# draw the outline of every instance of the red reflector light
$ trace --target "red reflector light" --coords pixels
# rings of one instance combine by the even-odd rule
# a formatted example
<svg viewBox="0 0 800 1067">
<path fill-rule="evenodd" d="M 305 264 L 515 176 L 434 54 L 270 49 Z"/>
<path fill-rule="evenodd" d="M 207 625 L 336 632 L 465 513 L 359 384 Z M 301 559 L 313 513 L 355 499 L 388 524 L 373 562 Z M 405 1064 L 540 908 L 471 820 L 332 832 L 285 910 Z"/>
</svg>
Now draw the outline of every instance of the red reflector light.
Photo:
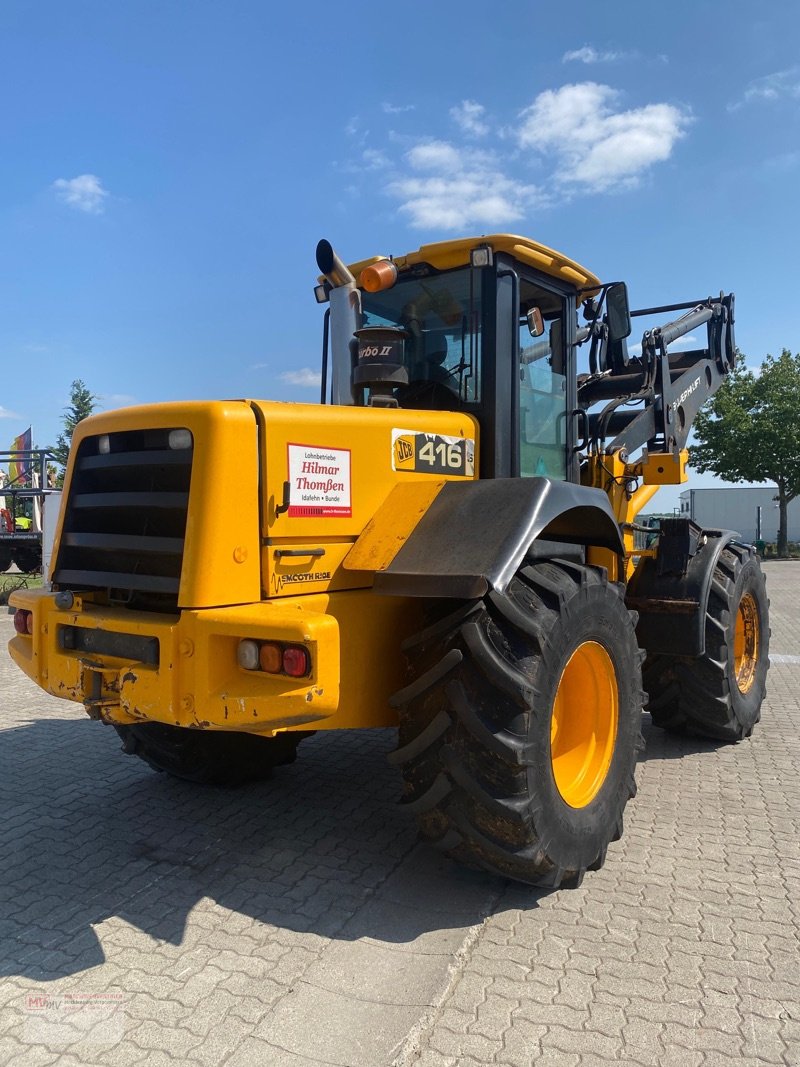
<svg viewBox="0 0 800 1067">
<path fill-rule="evenodd" d="M 24 609 L 16 609 L 14 616 L 14 626 L 17 633 L 22 634 L 32 634 L 33 630 L 33 617 L 31 612 Z"/>
<path fill-rule="evenodd" d="M 308 652 L 306 648 L 302 646 L 288 646 L 283 650 L 282 663 L 284 673 L 292 677 L 298 678 L 307 675 L 310 671 L 310 665 Z"/>
</svg>

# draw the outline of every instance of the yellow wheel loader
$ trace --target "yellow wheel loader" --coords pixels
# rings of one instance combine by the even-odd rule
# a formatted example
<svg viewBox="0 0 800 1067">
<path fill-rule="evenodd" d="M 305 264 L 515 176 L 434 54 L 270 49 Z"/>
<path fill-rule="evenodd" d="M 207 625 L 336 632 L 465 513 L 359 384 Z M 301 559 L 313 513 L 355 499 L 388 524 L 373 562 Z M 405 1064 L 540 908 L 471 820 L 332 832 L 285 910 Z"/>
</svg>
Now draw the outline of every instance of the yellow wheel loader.
<svg viewBox="0 0 800 1067">
<path fill-rule="evenodd" d="M 631 312 L 624 283 L 605 283 L 578 263 L 527 238 L 503 234 L 426 245 L 409 254 L 345 265 L 326 241 L 318 243 L 316 300 L 324 306 L 321 404 L 307 405 L 246 400 L 145 406 L 92 416 L 78 425 L 69 462 L 49 591 L 16 592 L 12 657 L 48 693 L 82 703 L 90 716 L 117 729 L 125 751 L 170 774 L 202 783 L 235 784 L 293 760 L 298 743 L 314 731 L 397 726 L 400 742 L 391 759 L 404 776 L 403 804 L 429 842 L 460 860 L 523 882 L 571 886 L 602 863 L 632 795 L 643 706 L 658 725 L 734 742 L 748 736 L 759 717 L 768 665 L 768 602 L 757 556 L 730 531 L 702 530 L 686 519 L 663 520 L 650 547 L 634 550 L 636 516 L 660 486 L 686 480 L 686 440 L 695 414 L 734 366 L 733 295 Z M 640 355 L 627 351 L 633 318 L 672 313 L 679 317 L 644 332 Z M 705 330 L 702 348 L 670 351 L 677 338 Z M 214 501 L 221 485 L 238 506 L 224 522 Z"/>
</svg>

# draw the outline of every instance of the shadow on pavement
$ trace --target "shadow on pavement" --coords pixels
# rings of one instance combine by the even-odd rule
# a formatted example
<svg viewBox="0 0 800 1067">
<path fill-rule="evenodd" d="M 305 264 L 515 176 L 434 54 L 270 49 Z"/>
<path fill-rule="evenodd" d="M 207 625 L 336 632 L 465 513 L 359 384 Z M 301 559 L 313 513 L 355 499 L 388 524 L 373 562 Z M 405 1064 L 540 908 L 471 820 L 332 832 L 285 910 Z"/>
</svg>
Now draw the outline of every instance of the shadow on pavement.
<svg viewBox="0 0 800 1067">
<path fill-rule="evenodd" d="M 689 755 L 710 753 L 735 747 L 728 742 L 688 735 L 674 734 L 653 725 L 649 714 L 645 713 L 643 717 L 643 730 L 646 746 L 640 757 L 642 761 L 681 759 Z"/>
<path fill-rule="evenodd" d="M 278 769 L 272 779 L 233 790 L 202 787 L 174 780 L 121 753 L 119 739 L 111 729 L 86 720 L 43 719 L 0 733 L 0 789 L 3 871 L 0 889 L 0 974 L 51 980 L 104 962 L 104 952 L 92 926 L 115 915 L 157 939 L 180 945 L 191 909 L 204 898 L 277 927 L 345 940 L 367 937 L 390 943 L 410 943 L 433 930 L 462 929 L 482 920 L 506 884 L 500 879 L 464 869 L 417 843 L 414 823 L 396 807 L 400 779 L 384 758 L 395 744 L 393 731 L 360 731 L 315 737 L 301 744 L 295 765 Z M 545 891 L 530 889 L 530 907 Z"/>
</svg>

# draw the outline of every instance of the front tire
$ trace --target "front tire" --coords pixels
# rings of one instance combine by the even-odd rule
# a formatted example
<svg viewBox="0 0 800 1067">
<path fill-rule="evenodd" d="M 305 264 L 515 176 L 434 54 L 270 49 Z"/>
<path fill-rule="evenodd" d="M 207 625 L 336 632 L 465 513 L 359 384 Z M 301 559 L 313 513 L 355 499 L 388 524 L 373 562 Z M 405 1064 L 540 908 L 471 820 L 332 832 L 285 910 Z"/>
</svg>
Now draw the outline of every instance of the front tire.
<svg viewBox="0 0 800 1067">
<path fill-rule="evenodd" d="M 766 678 L 769 666 L 769 601 L 766 594 L 766 583 L 758 557 L 753 549 L 729 543 L 722 552 L 714 568 L 705 623 L 705 656 L 699 657 L 649 656 L 645 664 L 645 685 L 650 695 L 648 707 L 654 724 L 672 732 L 693 734 L 733 743 L 750 736 L 760 717 L 761 705 L 766 692 Z"/>
<path fill-rule="evenodd" d="M 122 739 L 124 753 L 141 758 L 154 770 L 168 773 L 174 777 L 206 785 L 233 786 L 268 777 L 274 767 L 294 762 L 297 745 L 308 733 L 284 733 L 270 739 L 247 733 L 196 730 L 159 723 L 143 723 L 132 725 L 115 725 L 115 729 Z"/>
<path fill-rule="evenodd" d="M 635 639 L 635 614 L 625 610 L 621 587 L 609 584 L 603 570 L 560 561 L 546 561 L 522 568 L 504 594 L 495 593 L 461 608 L 405 643 L 416 679 L 391 700 L 400 710 L 399 749 L 390 758 L 401 765 L 405 783 L 404 807 L 416 816 L 423 838 L 465 863 L 523 882 L 554 887 L 579 883 L 585 871 L 602 865 L 609 842 L 621 836 L 624 806 L 635 793 L 634 769 L 641 740 L 641 658 Z"/>
</svg>

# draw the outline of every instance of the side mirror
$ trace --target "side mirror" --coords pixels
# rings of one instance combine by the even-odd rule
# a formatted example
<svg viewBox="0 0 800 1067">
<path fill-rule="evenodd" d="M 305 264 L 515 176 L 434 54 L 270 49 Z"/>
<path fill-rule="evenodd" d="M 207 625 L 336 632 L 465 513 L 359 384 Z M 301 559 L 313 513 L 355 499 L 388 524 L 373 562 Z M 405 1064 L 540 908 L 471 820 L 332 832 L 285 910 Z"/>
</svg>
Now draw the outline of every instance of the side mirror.
<svg viewBox="0 0 800 1067">
<path fill-rule="evenodd" d="M 619 282 L 609 286 L 606 293 L 606 313 L 609 342 L 619 341 L 629 336 L 632 331 L 632 325 L 629 307 L 627 288 L 625 283 Z"/>
<path fill-rule="evenodd" d="M 527 311 L 526 316 L 529 333 L 533 337 L 539 337 L 543 335 L 545 331 L 544 321 L 540 307 L 532 307 Z"/>
</svg>

